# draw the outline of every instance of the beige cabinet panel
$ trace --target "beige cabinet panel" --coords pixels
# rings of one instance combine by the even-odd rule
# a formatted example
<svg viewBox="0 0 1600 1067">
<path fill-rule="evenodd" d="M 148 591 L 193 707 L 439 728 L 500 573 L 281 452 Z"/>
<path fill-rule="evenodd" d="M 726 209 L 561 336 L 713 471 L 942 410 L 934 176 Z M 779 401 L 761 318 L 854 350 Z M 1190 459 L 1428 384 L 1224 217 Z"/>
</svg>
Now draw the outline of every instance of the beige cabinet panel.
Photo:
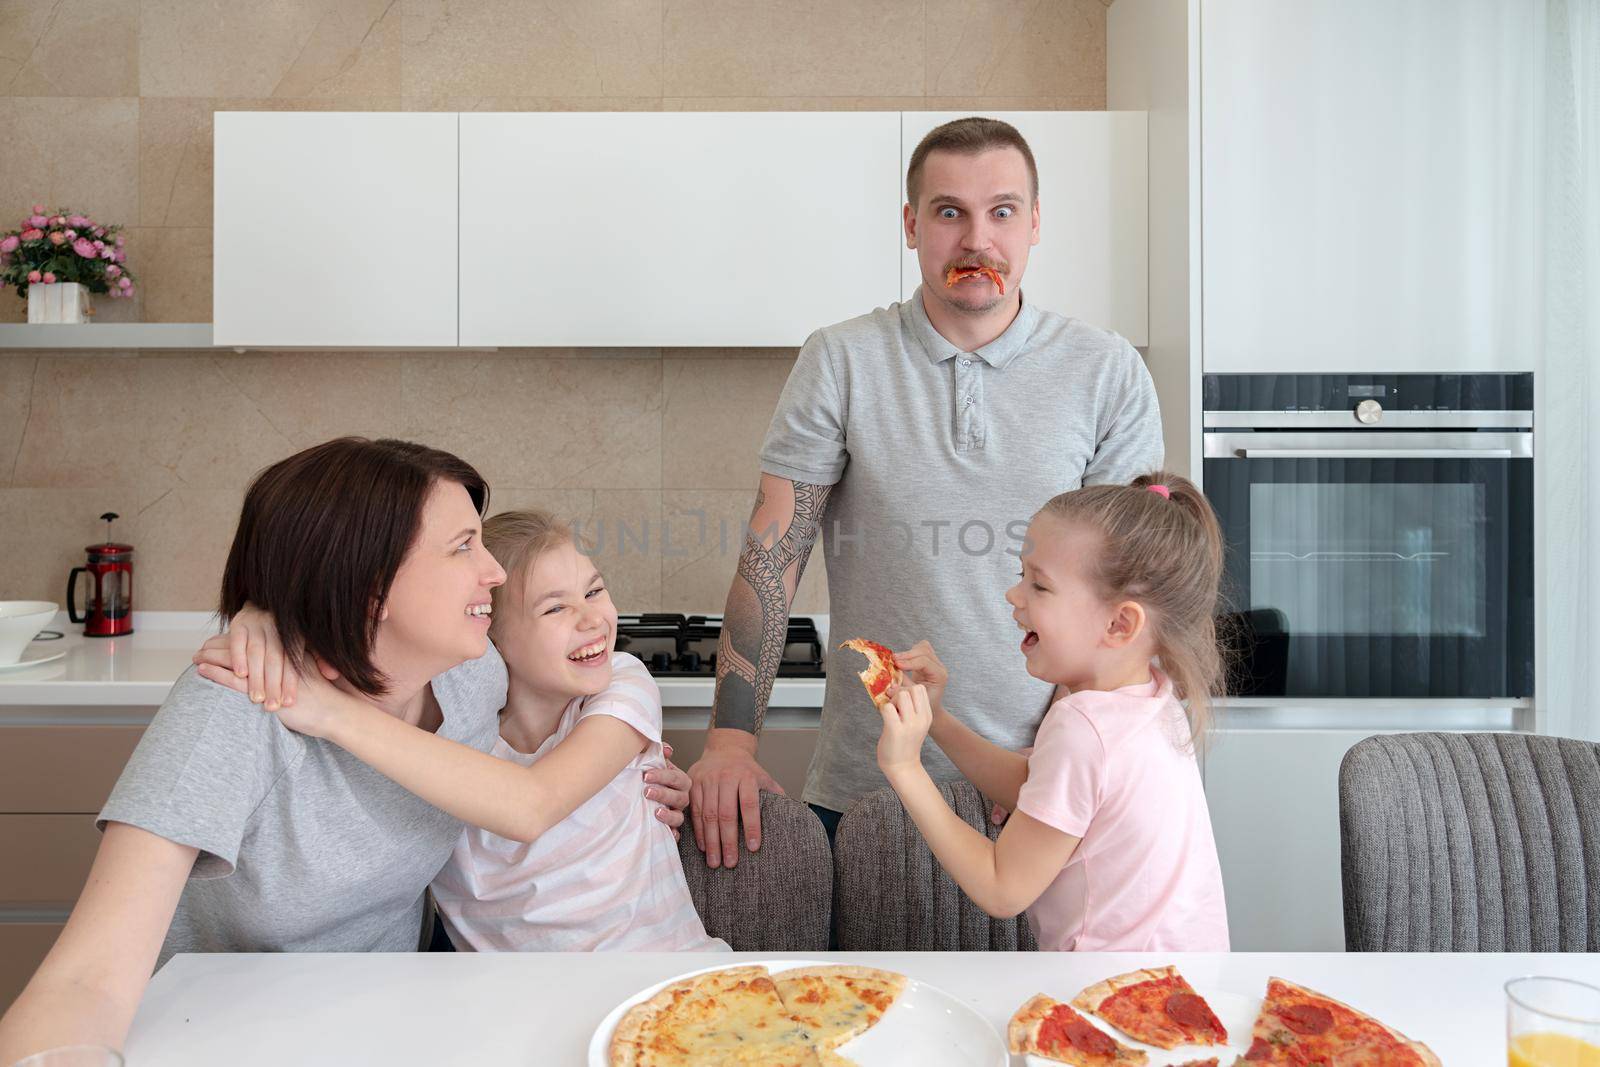
<svg viewBox="0 0 1600 1067">
<path fill-rule="evenodd" d="M 98 812 L 145 729 L 143 725 L 114 725 L 92 726 L 52 726 L 0 727 L 0 814 Z"/>
<path fill-rule="evenodd" d="M 52 815 L 0 815 L 0 903 L 0 908 L 57 906 L 75 901 L 80 893 L 100 842 L 92 814 L 56 814 Z"/>
<path fill-rule="evenodd" d="M 0 1015 L 5 1012 L 25 986 L 37 967 L 54 943 L 64 923 L 0 923 Z"/>
</svg>

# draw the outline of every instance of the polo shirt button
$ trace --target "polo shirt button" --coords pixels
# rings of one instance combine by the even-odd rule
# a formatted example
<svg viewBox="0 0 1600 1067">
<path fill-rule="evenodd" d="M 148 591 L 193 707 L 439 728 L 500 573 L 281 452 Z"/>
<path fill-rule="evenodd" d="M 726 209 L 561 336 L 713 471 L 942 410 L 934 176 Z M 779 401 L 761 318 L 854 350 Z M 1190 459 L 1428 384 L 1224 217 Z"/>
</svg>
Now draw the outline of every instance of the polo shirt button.
<svg viewBox="0 0 1600 1067">
<path fill-rule="evenodd" d="M 965 367 L 971 365 L 971 360 L 963 358 L 959 361 L 961 366 Z"/>
<path fill-rule="evenodd" d="M 974 401 L 974 398 L 970 395 L 969 395 L 964 398 L 965 404 L 970 406 Z"/>
</svg>

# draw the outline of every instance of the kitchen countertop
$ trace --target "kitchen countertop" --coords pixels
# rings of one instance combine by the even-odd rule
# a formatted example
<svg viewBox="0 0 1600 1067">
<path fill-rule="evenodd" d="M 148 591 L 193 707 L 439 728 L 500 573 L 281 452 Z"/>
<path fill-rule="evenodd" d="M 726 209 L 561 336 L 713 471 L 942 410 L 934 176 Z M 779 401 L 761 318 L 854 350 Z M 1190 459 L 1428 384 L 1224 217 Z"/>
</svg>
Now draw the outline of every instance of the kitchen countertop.
<svg viewBox="0 0 1600 1067">
<path fill-rule="evenodd" d="M 418 953 L 410 954 L 254 954 L 178 955 L 154 976 L 125 1043 L 128 1067 L 305 1064 L 467 1065 L 583 1065 L 594 1029 L 615 1005 L 656 982 L 707 967 L 776 958 L 770 953 Z M 802 958 L 857 963 L 896 970 L 937 987 L 978 1012 L 1001 1036 L 1014 1009 L 1040 991 L 1066 1000 L 1094 981 L 1145 966 L 1173 964 L 1200 990 L 1259 999 L 1269 976 L 1281 976 L 1361 1008 L 1428 1046 L 1448 1065 L 1504 1063 L 1506 980 L 1529 973 L 1592 980 L 1600 971 L 1600 954 L 1144 954 L 971 952 L 967 953 L 805 953 Z"/>
<path fill-rule="evenodd" d="M 36 666 L 0 670 L 0 723 L 145 723 L 164 700 L 174 681 L 190 666 L 193 653 L 206 638 L 219 630 L 214 614 L 206 612 L 135 612 L 135 633 L 121 638 L 88 638 L 60 612 L 48 628 L 65 634 L 61 639 L 33 642 L 24 650 L 23 659 L 62 650 L 64 657 Z M 778 679 L 774 686 L 767 726 L 779 727 L 815 726 L 826 683 L 820 679 Z M 714 693 L 713 679 L 659 678 L 667 727 L 703 726 Z M 817 619 L 825 635 L 826 616 Z"/>
</svg>

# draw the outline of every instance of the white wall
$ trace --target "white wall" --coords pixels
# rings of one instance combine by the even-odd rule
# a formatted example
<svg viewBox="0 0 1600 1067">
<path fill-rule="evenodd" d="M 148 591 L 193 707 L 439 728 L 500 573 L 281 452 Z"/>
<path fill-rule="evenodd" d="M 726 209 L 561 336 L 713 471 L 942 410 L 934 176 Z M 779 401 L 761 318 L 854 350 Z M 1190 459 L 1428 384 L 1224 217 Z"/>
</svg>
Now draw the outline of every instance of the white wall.
<svg viewBox="0 0 1600 1067">
<path fill-rule="evenodd" d="M 1199 203 L 1198 116 L 1197 99 L 1198 0 L 1120 0 L 1108 10 L 1107 107 L 1113 110 L 1145 110 L 1148 114 L 1149 281 L 1148 286 L 1149 343 L 1144 353 L 1161 405 L 1167 467 L 1199 481 L 1201 453 L 1199 439 L 1199 215 L 1189 207 Z"/>
</svg>

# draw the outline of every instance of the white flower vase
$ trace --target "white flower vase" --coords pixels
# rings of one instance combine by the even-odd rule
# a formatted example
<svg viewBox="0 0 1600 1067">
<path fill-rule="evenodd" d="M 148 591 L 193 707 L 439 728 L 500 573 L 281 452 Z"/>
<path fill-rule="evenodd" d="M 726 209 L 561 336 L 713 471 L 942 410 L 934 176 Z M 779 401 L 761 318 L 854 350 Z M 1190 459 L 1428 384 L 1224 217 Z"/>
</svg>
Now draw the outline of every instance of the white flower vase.
<svg viewBox="0 0 1600 1067">
<path fill-rule="evenodd" d="M 81 324 L 89 321 L 90 312 L 90 294 L 88 289 L 79 283 L 59 282 L 55 283 L 34 283 L 29 286 L 27 296 L 28 320 L 29 324 Z"/>
</svg>

